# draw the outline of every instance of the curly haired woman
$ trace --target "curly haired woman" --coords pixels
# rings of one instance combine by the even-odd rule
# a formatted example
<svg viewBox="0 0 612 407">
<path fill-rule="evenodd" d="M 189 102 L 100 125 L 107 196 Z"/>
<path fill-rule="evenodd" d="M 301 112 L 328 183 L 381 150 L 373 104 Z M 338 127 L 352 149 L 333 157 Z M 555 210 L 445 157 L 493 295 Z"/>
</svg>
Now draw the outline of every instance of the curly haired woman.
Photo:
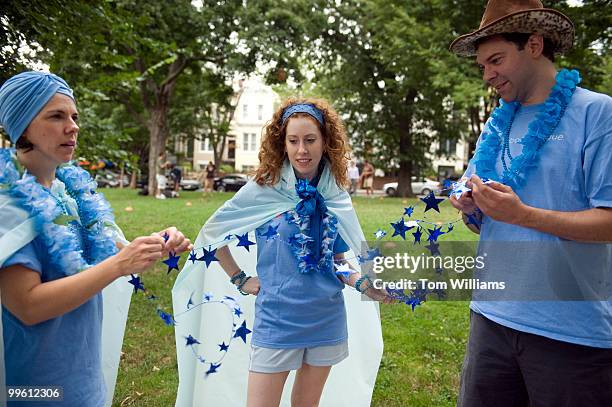
<svg viewBox="0 0 612 407">
<path fill-rule="evenodd" d="M 390 302 L 386 292 L 374 288 L 370 279 L 354 270 L 340 274 L 335 268 L 348 269 L 344 254 L 350 250 L 359 254 L 364 237 L 347 191 L 348 143 L 344 126 L 337 113 L 326 101 L 318 99 L 289 99 L 282 104 L 266 127 L 259 155 L 260 165 L 253 179 L 207 221 L 199 235 L 196 247 L 212 245 L 230 235 L 237 237 L 254 230 L 257 247 L 256 276 L 248 276 L 237 263 L 228 246 L 217 246 L 216 254 L 221 266 L 241 293 L 256 295 L 254 324 L 250 355 L 247 398 L 247 406 L 274 406 L 280 404 L 284 386 L 290 371 L 296 370 L 290 403 L 295 406 L 309 406 L 318 405 L 331 368 L 348 357 L 348 336 L 344 289 L 345 285 L 355 287 L 358 292 L 378 301 Z M 371 390 L 365 390 L 357 404 L 369 405 Z M 369 324 L 365 312 L 351 324 Z M 356 381 L 346 381 L 343 385 L 361 385 L 358 372 Z M 368 349 L 362 349 L 364 353 L 356 358 L 367 358 Z M 375 338 L 378 326 L 369 326 Z M 182 275 L 177 282 L 189 277 Z M 243 236 L 239 245 L 245 246 Z M 175 295 L 179 288 L 175 285 Z"/>
</svg>

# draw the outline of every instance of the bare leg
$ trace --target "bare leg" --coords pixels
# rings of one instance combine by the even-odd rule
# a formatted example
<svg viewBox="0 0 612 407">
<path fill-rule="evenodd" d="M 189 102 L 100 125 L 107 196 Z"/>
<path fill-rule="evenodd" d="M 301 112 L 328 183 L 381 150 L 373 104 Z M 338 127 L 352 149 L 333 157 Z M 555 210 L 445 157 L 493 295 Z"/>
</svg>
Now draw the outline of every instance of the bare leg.
<svg viewBox="0 0 612 407">
<path fill-rule="evenodd" d="M 249 373 L 247 397 L 247 407 L 270 407 L 279 406 L 283 388 L 289 372 L 269 373 L 260 373 L 250 371 Z"/>
<path fill-rule="evenodd" d="M 301 368 L 297 371 L 293 387 L 291 398 L 291 403 L 292 407 L 314 407 L 318 406 L 323 389 L 332 366 L 314 366 L 304 363 Z"/>
</svg>

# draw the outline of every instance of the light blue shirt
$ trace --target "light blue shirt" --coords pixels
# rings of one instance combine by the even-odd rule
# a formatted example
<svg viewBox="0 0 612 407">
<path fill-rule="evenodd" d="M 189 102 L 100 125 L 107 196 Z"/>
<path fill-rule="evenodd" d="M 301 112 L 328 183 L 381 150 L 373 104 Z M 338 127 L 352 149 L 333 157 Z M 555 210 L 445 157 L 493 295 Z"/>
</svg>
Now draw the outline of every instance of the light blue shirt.
<svg viewBox="0 0 612 407">
<path fill-rule="evenodd" d="M 7 386 L 61 386 L 63 390 L 63 402 L 9 402 L 8 405 L 17 407 L 65 406 L 99 407 L 104 405 L 106 392 L 101 363 L 101 339 L 103 308 L 102 295 L 98 293 L 82 305 L 73 310 L 58 317 L 30 326 L 25 325 L 3 306 L 2 311 L 2 318 L 4 341 L 6 378 Z M 19 264 L 39 273 L 43 282 L 53 281 L 67 276 L 62 272 L 55 270 L 49 262 L 45 245 L 38 237 L 8 258 L 3 267 Z M 68 211 L 75 216 L 76 203 L 64 193 L 63 185 L 56 180 L 51 190 L 67 203 Z"/>
<path fill-rule="evenodd" d="M 288 244 L 289 238 L 299 232 L 299 228 L 285 219 L 285 215 L 281 214 L 256 229 L 258 254 L 257 271 L 260 281 L 260 291 L 257 297 L 252 343 L 257 346 L 271 348 L 299 348 L 339 344 L 347 339 L 346 311 L 342 292 L 344 285 L 335 274 L 331 262 L 328 270 L 305 274 L 299 272 L 297 261 Z M 311 220 L 311 235 L 320 234 L 320 212 L 318 208 Z M 334 254 L 349 251 L 347 245 L 338 234 L 333 249 Z M 272 240 L 260 235 L 266 232 L 269 226 L 278 226 L 279 237 Z"/>
<path fill-rule="evenodd" d="M 569 242 L 552 235 L 530 229 L 495 221 L 485 216 L 482 224 L 479 249 L 481 255 L 485 246 L 499 248 L 486 259 L 486 271 L 476 275 L 481 281 L 497 281 L 503 279 L 516 289 L 511 294 L 478 291 L 474 292 L 474 299 L 498 300 L 494 301 L 472 301 L 471 309 L 504 326 L 562 341 L 594 347 L 612 348 L 612 301 L 609 293 L 612 280 L 612 245 Z M 537 166 L 529 170 L 525 185 L 516 191 L 522 202 L 533 207 L 566 212 L 581 211 L 597 207 L 612 208 L 612 97 L 577 88 L 560 124 L 542 148 Z M 527 126 L 535 117 L 541 105 L 520 107 L 513 123 L 510 135 L 510 149 L 513 156 L 520 156 L 522 145 L 518 142 L 527 132 Z M 563 281 L 579 286 L 582 293 L 592 293 L 590 301 L 554 301 L 555 297 L 563 300 Z M 467 177 L 475 172 L 471 164 L 466 172 Z M 498 175 L 502 172 L 501 158 L 497 166 Z"/>
</svg>

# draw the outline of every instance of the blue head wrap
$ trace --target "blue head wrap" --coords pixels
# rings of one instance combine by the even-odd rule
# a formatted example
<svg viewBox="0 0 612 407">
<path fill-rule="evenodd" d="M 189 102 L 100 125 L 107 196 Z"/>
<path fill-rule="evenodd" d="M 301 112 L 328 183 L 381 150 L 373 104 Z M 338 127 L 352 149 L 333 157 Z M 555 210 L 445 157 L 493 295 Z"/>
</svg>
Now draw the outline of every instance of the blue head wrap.
<svg viewBox="0 0 612 407">
<path fill-rule="evenodd" d="M 73 91 L 63 79 L 56 75 L 49 73 L 30 71 L 18 74 L 12 77 L 5 82 L 0 89 L 0 123 L 10 137 L 11 140 L 14 144 L 21 136 L 31 122 L 47 103 L 57 92 L 68 96 L 74 99 Z"/>
<path fill-rule="evenodd" d="M 289 106 L 284 110 L 281 121 L 283 126 L 288 118 L 295 113 L 306 113 L 313 117 L 319 122 L 321 126 L 324 126 L 324 116 L 322 112 L 312 104 L 295 104 Z"/>
</svg>

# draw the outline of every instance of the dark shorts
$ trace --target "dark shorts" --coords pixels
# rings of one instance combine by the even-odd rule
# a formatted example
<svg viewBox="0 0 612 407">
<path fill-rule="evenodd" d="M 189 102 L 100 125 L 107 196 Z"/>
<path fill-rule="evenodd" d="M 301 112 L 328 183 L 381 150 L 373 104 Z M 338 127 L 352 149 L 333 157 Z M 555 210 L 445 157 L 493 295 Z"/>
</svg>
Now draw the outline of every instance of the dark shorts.
<svg viewBox="0 0 612 407">
<path fill-rule="evenodd" d="M 461 407 L 519 407 L 523 406 L 536 407 L 612 407 L 612 349 L 607 349 L 584 346 L 555 340 L 505 327 L 471 311 L 470 320 L 470 333 L 461 378 L 461 386 L 457 405 Z"/>
</svg>

